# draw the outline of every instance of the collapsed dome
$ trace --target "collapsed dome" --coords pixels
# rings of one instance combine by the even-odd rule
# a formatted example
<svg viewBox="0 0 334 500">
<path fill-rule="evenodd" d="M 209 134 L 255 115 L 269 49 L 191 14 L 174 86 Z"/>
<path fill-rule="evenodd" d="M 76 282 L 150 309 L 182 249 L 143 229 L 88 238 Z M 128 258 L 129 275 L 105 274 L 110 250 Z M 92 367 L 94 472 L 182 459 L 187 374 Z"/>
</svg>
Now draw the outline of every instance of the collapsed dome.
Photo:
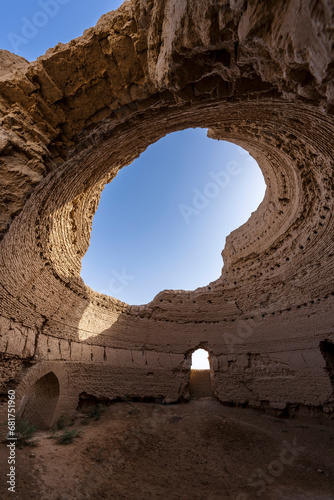
<svg viewBox="0 0 334 500">
<path fill-rule="evenodd" d="M 301 12 L 298 1 L 281 2 L 179 2 L 176 9 L 172 0 L 131 0 L 116 11 L 103 16 L 97 26 L 69 44 L 58 46 L 32 64 L 21 62 L 15 71 L 16 56 L 10 54 L 14 66 L 1 77 L 1 138 L 3 198 L 1 224 L 1 274 L 2 350 L 7 357 L 3 375 L 4 388 L 10 379 L 21 379 L 28 369 L 18 361 L 12 369 L 12 359 L 61 362 L 70 380 L 77 379 L 74 391 L 113 398 L 123 395 L 156 396 L 175 401 L 187 392 L 190 367 L 186 354 L 200 344 L 209 348 L 215 395 L 222 400 L 258 405 L 265 400 L 276 406 L 294 403 L 323 407 L 333 404 L 332 387 L 319 346 L 321 341 L 333 339 L 333 127 L 333 32 L 326 28 L 334 15 L 331 2 L 306 2 Z M 146 306 L 135 307 L 92 291 L 80 279 L 81 260 L 88 247 L 92 221 L 103 186 L 150 145 L 168 133 L 191 127 L 209 128 L 209 137 L 234 142 L 249 151 L 259 164 L 267 185 L 266 197 L 250 219 L 228 237 L 223 253 L 224 267 L 219 279 L 192 292 L 165 290 Z M 80 365 L 85 366 L 86 376 L 82 377 Z"/>
</svg>

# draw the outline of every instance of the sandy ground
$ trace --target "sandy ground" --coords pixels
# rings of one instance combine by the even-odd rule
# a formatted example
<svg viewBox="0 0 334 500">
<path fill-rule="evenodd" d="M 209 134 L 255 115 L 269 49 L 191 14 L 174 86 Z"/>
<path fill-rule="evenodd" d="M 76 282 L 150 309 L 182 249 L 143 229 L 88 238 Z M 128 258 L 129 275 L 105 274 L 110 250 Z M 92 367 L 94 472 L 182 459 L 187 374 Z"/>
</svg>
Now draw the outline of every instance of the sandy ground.
<svg viewBox="0 0 334 500">
<path fill-rule="evenodd" d="M 1 488 L 0 499 L 33 500 L 111 499 L 130 500 L 158 499 L 179 500 L 251 499 L 278 500 L 334 500 L 334 424 L 298 417 L 291 420 L 277 418 L 248 409 L 224 407 L 213 399 L 204 398 L 177 405 L 120 402 L 108 406 L 99 420 L 88 419 L 88 425 L 82 425 L 82 415 L 77 417 L 73 427 L 84 432 L 71 445 L 58 445 L 51 432 L 38 432 L 38 446 L 16 449 L 16 493 L 6 492 L 7 457 L 8 451 L 5 444 L 0 445 Z"/>
</svg>

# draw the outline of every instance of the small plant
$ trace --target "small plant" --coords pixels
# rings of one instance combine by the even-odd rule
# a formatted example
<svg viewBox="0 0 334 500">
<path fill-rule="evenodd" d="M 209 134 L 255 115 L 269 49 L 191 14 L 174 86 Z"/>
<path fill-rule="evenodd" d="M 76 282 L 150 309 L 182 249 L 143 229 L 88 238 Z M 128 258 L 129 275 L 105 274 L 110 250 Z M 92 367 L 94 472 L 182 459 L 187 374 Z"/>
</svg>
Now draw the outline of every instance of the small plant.
<svg viewBox="0 0 334 500">
<path fill-rule="evenodd" d="M 52 428 L 53 433 L 55 433 L 59 430 L 62 430 L 66 428 L 66 427 L 73 426 L 74 424 L 74 420 L 69 418 L 67 414 L 62 414 L 58 419 Z"/>
<path fill-rule="evenodd" d="M 66 423 L 68 419 L 67 418 L 65 414 L 62 414 L 58 419 L 55 425 L 55 430 L 62 430 L 66 427 Z"/>
<path fill-rule="evenodd" d="M 18 420 L 16 423 L 16 428 L 15 433 L 17 440 L 17 446 L 21 449 L 25 446 L 36 446 L 36 441 L 31 441 L 37 429 L 37 427 L 24 420 Z"/>
<path fill-rule="evenodd" d="M 60 444 L 70 444 L 77 438 L 82 434 L 82 432 L 74 428 L 73 429 L 69 429 L 65 428 L 63 433 L 59 436 L 57 438 L 57 442 Z"/>
<path fill-rule="evenodd" d="M 95 420 L 99 420 L 104 411 L 105 411 L 103 407 L 102 409 L 102 405 L 101 403 L 97 403 L 95 406 L 91 406 L 89 409 L 88 414 L 88 418 L 94 418 Z"/>
</svg>

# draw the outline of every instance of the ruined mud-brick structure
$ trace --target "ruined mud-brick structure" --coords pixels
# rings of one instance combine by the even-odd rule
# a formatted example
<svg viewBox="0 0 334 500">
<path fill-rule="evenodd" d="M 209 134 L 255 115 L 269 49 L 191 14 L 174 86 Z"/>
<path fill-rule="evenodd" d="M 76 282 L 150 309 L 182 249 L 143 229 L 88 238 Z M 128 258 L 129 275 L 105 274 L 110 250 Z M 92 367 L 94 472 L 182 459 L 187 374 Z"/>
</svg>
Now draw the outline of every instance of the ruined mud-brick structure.
<svg viewBox="0 0 334 500">
<path fill-rule="evenodd" d="M 221 402 L 273 408 L 315 408 L 328 413 L 333 407 L 334 278 L 333 157 L 334 127 L 333 1 L 329 0 L 131 0 L 101 18 L 98 24 L 70 43 L 58 45 L 32 63 L 6 51 L 0 51 L 1 254 L 1 395 L 15 388 L 21 414 L 49 427 L 63 412 L 74 412 L 82 394 L 98 398 L 158 398 L 173 403 L 188 395 L 191 353 L 200 345 L 209 351 L 213 391 Z M 267 188 L 264 200 L 249 221 L 230 235 L 223 251 L 223 272 L 216 281 L 194 291 L 162 291 L 148 305 L 132 306 L 89 289 L 80 278 L 81 260 L 89 245 L 92 220 L 104 185 L 153 143 L 168 133 L 192 127 L 207 127 L 211 138 L 234 142 L 249 151 L 262 169 Z"/>
</svg>

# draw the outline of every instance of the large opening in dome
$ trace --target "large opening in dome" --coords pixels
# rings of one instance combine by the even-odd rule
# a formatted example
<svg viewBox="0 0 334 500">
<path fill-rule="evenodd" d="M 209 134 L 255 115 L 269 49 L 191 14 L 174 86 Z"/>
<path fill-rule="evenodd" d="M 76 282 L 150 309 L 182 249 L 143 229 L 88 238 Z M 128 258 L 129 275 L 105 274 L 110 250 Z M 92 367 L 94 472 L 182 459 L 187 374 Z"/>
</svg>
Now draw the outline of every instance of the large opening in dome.
<svg viewBox="0 0 334 500">
<path fill-rule="evenodd" d="M 220 276 L 223 263 L 221 255 L 227 235 L 247 221 L 263 199 L 265 191 L 265 182 L 259 166 L 247 151 L 232 143 L 207 138 L 207 130 L 198 128 L 171 133 L 149 147 L 130 165 L 121 169 L 115 179 L 105 187 L 93 223 L 90 246 L 83 259 L 81 275 L 86 284 L 96 291 L 114 297 L 130 304 L 142 304 L 150 302 L 156 294 L 165 289 L 193 290 L 206 285 Z"/>
</svg>

